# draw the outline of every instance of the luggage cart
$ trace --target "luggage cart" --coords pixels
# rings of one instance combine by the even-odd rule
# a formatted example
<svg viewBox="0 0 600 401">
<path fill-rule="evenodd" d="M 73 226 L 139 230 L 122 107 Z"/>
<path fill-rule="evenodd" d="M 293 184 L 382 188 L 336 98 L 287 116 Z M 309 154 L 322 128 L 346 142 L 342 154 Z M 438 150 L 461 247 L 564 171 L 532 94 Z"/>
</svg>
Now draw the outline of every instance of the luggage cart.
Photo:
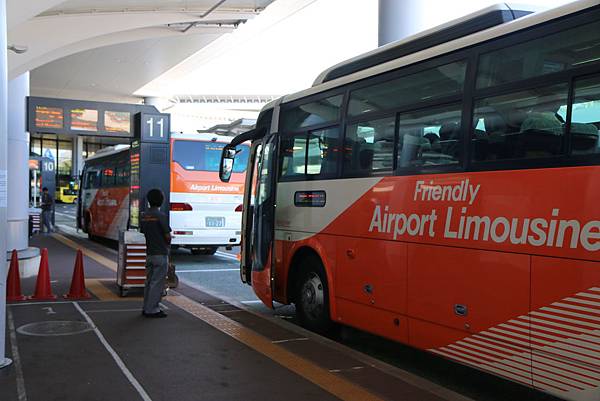
<svg viewBox="0 0 600 401">
<path fill-rule="evenodd" d="M 120 233 L 119 240 L 119 250 L 117 276 L 117 283 L 121 297 L 127 296 L 129 288 L 143 288 L 145 285 L 146 271 L 145 267 L 146 257 L 146 253 L 145 238 L 143 234 L 134 230 L 129 230 Z M 166 282 L 165 283 L 165 295 L 171 288 L 177 288 L 179 281 L 178 277 L 175 272 L 175 266 L 169 258 L 169 263 Z"/>
<path fill-rule="evenodd" d="M 126 296 L 130 288 L 143 288 L 145 284 L 146 271 L 145 269 L 146 255 L 145 236 L 139 232 L 132 230 L 120 232 L 119 239 L 118 265 L 117 274 L 117 284 L 119 288 L 119 292 L 122 297 Z"/>
</svg>

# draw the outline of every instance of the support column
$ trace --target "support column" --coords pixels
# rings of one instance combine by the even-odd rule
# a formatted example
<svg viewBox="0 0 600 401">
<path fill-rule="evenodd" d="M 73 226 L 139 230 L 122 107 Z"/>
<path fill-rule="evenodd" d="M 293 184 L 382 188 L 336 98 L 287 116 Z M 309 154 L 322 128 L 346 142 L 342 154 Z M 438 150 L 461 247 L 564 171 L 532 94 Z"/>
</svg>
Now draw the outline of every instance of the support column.
<svg viewBox="0 0 600 401">
<path fill-rule="evenodd" d="M 144 97 L 142 102 L 146 105 L 150 105 L 156 107 L 160 113 L 163 109 L 165 107 L 166 103 L 165 99 L 158 97 Z"/>
<path fill-rule="evenodd" d="M 71 174 L 77 180 L 78 180 L 82 170 L 84 162 L 83 163 L 84 136 L 78 136 L 73 140 L 72 153 L 72 170 Z"/>
<path fill-rule="evenodd" d="M 8 186 L 7 249 L 9 253 L 13 248 L 22 251 L 28 247 L 28 218 L 29 201 L 28 197 L 29 175 L 28 161 L 29 157 L 29 134 L 26 130 L 26 98 L 29 94 L 29 71 L 8 82 L 8 163 L 9 169 Z"/>
<path fill-rule="evenodd" d="M 378 44 L 381 46 L 394 41 L 403 39 L 414 34 L 422 31 L 430 27 L 427 23 L 427 18 L 431 19 L 431 11 L 436 9 L 430 0 L 379 0 L 379 15 L 378 38 Z"/>
<path fill-rule="evenodd" d="M 462 0 L 457 2 L 433 0 L 379 0 L 379 17 L 378 38 L 379 46 L 402 39 L 452 20 L 459 18 L 498 2 L 491 0 Z M 532 3 L 541 3 L 537 0 Z"/>
<path fill-rule="evenodd" d="M 7 160 L 7 49 L 6 1 L 6 0 L 0 0 L 0 255 L 6 255 L 7 201 L 7 184 L 6 180 Z M 6 288 L 7 264 L 2 256 L 0 259 L 0 368 L 10 365 L 12 361 L 5 357 L 6 319 Z"/>
</svg>

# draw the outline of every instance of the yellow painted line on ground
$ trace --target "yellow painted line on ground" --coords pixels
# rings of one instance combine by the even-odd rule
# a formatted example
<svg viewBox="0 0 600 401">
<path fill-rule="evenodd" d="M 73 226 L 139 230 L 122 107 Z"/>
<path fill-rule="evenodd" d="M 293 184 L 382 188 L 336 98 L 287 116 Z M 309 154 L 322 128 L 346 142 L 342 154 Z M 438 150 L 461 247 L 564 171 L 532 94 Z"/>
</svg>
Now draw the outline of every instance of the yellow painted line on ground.
<svg viewBox="0 0 600 401">
<path fill-rule="evenodd" d="M 140 301 L 143 297 L 137 296 L 133 297 L 131 296 L 125 297 L 121 297 L 110 289 L 105 283 L 106 280 L 94 279 L 85 279 L 86 289 L 97 297 L 100 301 Z"/>
<path fill-rule="evenodd" d="M 94 260 L 100 264 L 106 267 L 115 272 L 117 272 L 117 262 L 101 255 L 93 251 L 88 249 L 84 246 L 73 241 L 60 234 L 55 233 L 51 237 L 62 243 L 74 249 L 81 249 L 84 255 Z"/>
<path fill-rule="evenodd" d="M 343 400 L 352 401 L 379 401 L 383 399 L 371 393 L 362 387 L 351 382 L 285 349 L 279 345 L 273 343 L 265 337 L 222 315 L 215 311 L 200 304 L 181 294 L 173 296 L 167 296 L 166 300 L 205 322 L 218 330 L 264 355 L 272 360 L 320 387 L 324 390 Z M 54 234 L 53 238 L 74 249 L 82 249 L 83 254 L 110 269 L 116 272 L 117 268 L 117 263 L 59 234 Z M 103 285 L 100 280 L 89 280 L 89 288 L 95 295 L 104 300 L 123 300 Z"/>
</svg>

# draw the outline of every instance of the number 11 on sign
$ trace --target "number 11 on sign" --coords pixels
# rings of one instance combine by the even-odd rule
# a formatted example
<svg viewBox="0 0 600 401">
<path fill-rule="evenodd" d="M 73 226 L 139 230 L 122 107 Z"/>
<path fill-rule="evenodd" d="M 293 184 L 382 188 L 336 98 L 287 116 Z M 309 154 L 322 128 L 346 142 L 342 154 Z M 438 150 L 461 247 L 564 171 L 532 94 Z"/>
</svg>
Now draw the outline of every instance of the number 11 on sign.
<svg viewBox="0 0 600 401">
<path fill-rule="evenodd" d="M 154 117 L 151 117 L 146 121 L 149 126 L 149 136 L 152 137 L 154 136 L 153 128 L 154 126 Z M 163 138 L 164 136 L 164 121 L 162 117 L 158 119 L 157 118 L 156 124 L 160 126 L 160 137 Z"/>
</svg>

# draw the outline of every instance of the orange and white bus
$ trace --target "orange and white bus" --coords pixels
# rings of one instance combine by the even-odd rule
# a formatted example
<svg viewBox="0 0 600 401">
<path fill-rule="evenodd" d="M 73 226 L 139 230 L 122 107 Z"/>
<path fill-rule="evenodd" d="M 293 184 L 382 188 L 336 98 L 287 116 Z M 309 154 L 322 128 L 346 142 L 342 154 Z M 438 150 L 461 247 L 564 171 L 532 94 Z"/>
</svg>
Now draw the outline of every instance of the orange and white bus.
<svg viewBox="0 0 600 401">
<path fill-rule="evenodd" d="M 326 329 L 333 321 L 365 330 L 570 400 L 600 400 L 600 29 L 600 1 L 583 0 L 544 12 L 530 14 L 501 4 L 348 61 L 325 71 L 310 88 L 268 104 L 260 113 L 256 128 L 235 138 L 230 145 L 252 141 L 244 202 L 241 273 L 265 305 L 295 303 L 299 320 L 310 329 Z M 235 165 L 234 151 L 224 148 L 220 175 L 225 182 Z"/>
<path fill-rule="evenodd" d="M 130 179 L 131 165 L 129 145 L 115 145 L 117 146 L 104 148 L 86 160 L 83 168 L 77 214 L 77 227 L 82 229 L 91 238 L 100 237 L 118 240 L 120 231 L 126 230 L 129 226 L 130 204 L 130 192 L 131 188 Z"/>
<path fill-rule="evenodd" d="M 219 246 L 231 246 L 240 244 L 242 198 L 245 175 L 246 161 L 236 166 L 230 183 L 223 183 L 218 179 L 219 160 L 223 148 L 232 138 L 208 134 L 184 134 L 172 133 L 171 137 L 170 184 L 170 224 L 173 231 L 172 245 L 189 248 L 193 253 L 214 254 Z M 118 145 L 100 151 L 92 157 L 86 159 L 82 175 L 81 208 L 78 214 L 79 226 L 92 237 L 101 237 L 118 240 L 119 232 L 129 227 L 131 154 L 129 145 Z M 244 144 L 237 147 L 239 158 L 247 159 L 250 148 Z"/>
<path fill-rule="evenodd" d="M 230 183 L 224 183 L 219 180 L 218 173 L 221 153 L 224 146 L 230 142 L 231 137 L 208 134 L 193 134 L 171 133 L 171 201 L 170 223 L 173 230 L 173 245 L 189 248 L 194 254 L 214 254 L 219 246 L 239 245 L 241 238 L 241 214 L 245 175 L 249 146 L 244 144 L 238 146 L 238 157 L 242 162 L 235 167 Z"/>
</svg>

